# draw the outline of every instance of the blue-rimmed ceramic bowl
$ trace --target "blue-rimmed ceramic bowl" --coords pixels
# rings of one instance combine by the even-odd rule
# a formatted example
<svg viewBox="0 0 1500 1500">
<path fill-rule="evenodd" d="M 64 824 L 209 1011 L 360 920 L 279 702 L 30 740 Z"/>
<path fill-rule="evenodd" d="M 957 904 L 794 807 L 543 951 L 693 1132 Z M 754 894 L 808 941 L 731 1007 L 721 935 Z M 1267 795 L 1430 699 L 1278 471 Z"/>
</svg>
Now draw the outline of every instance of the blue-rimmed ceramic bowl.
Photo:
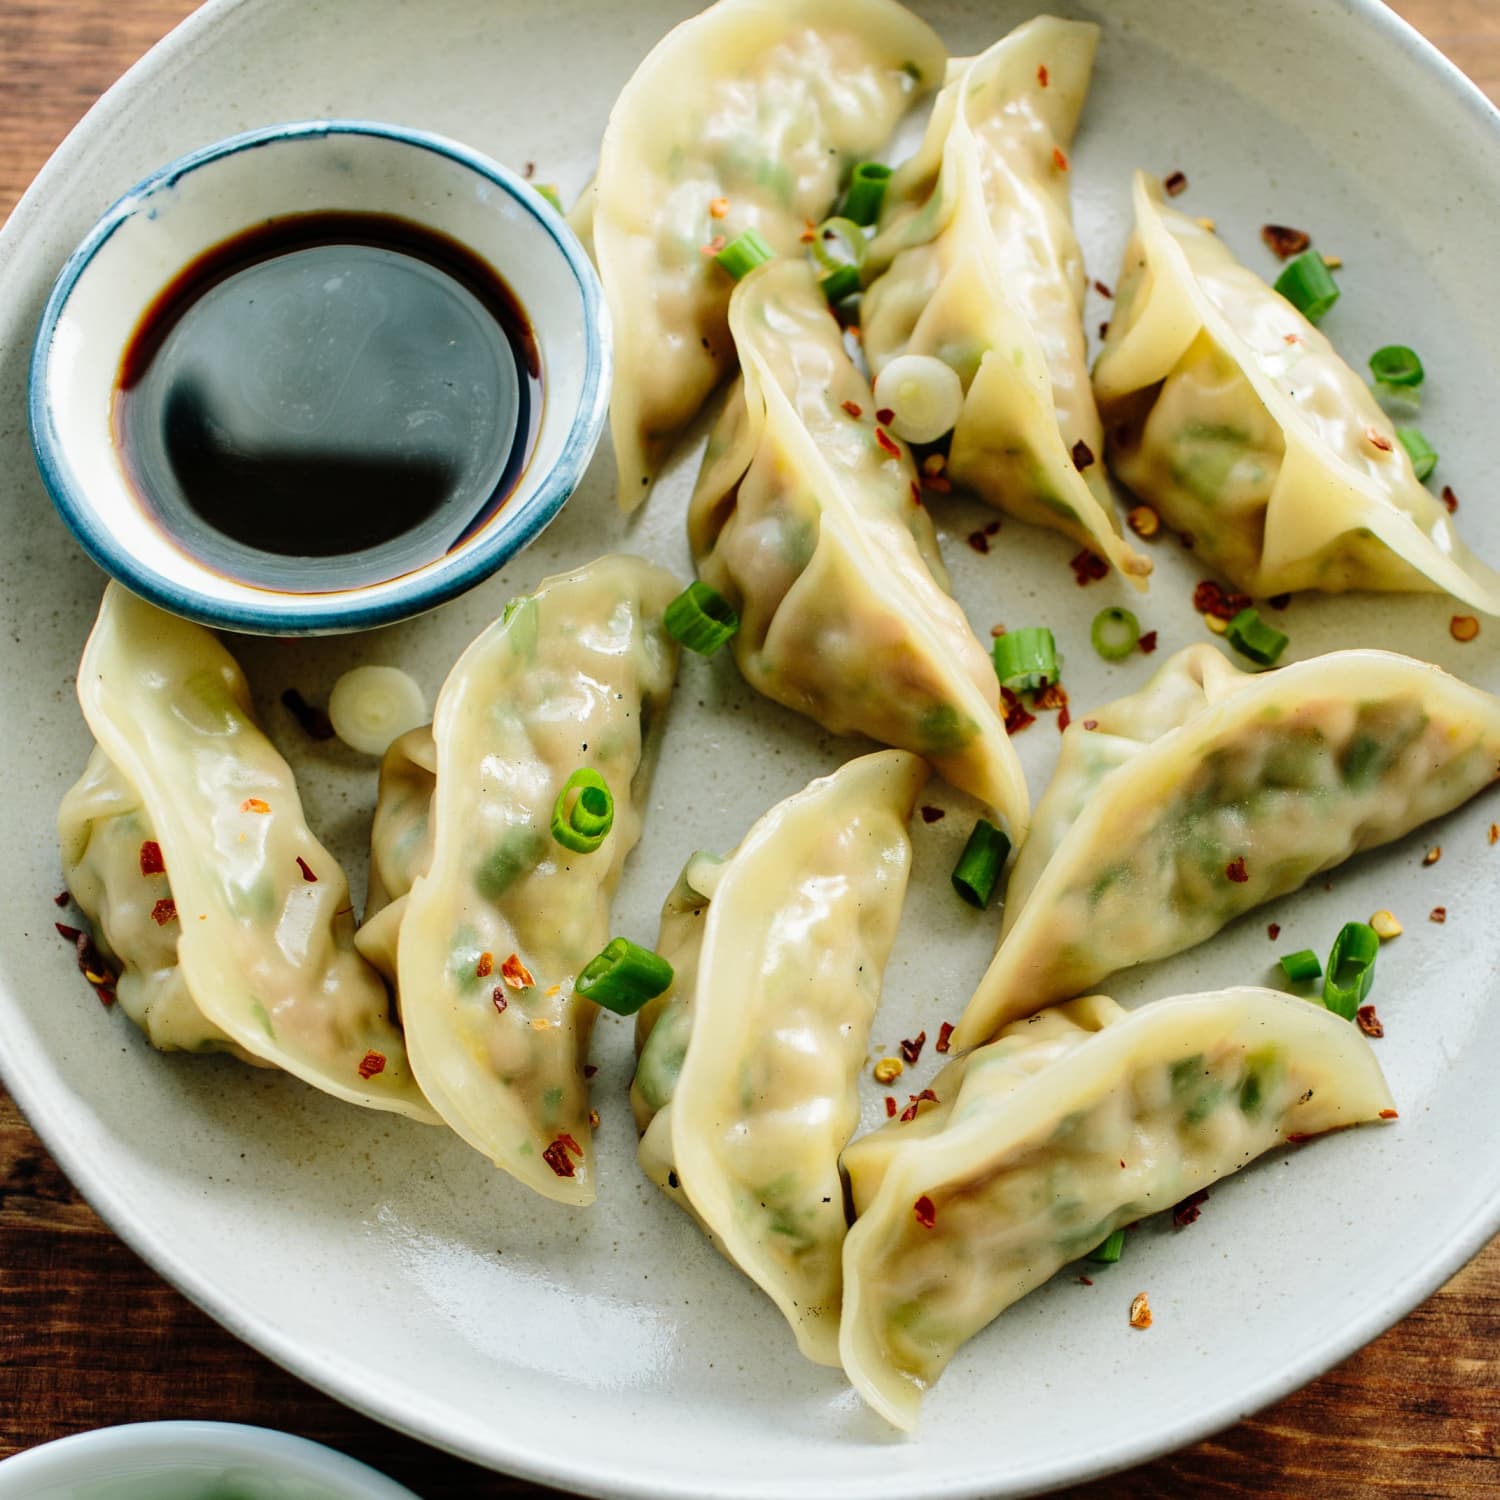
<svg viewBox="0 0 1500 1500">
<path fill-rule="evenodd" d="M 516 174 L 457 143 L 423 131 L 362 121 L 314 121 L 249 131 L 182 157 L 141 182 L 106 213 L 64 267 L 47 302 L 32 357 L 29 411 L 33 444 L 43 479 L 65 521 L 94 561 L 132 590 L 168 610 L 215 627 L 273 634 L 327 633 L 378 626 L 425 611 L 482 581 L 543 530 L 571 494 L 594 452 L 607 413 L 612 345 L 598 279 L 581 245 L 546 201 Z M 326 212 L 392 215 L 456 240 L 501 273 L 531 322 L 541 360 L 542 406 L 529 462 L 508 499 L 485 523 L 442 556 L 393 578 L 345 587 L 331 558 L 328 576 L 297 592 L 267 588 L 215 569 L 170 533 L 142 501 L 116 443 L 110 411 L 123 353 L 154 302 L 182 271 L 208 251 L 254 226 L 282 216 Z"/>
</svg>

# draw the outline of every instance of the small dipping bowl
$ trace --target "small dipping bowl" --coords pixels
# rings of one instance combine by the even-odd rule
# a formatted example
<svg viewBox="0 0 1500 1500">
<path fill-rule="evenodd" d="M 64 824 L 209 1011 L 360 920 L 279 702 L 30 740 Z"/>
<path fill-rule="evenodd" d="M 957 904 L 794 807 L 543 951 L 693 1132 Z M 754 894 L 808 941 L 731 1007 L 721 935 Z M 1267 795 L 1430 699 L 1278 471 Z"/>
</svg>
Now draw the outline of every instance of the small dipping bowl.
<svg viewBox="0 0 1500 1500">
<path fill-rule="evenodd" d="M 354 121 L 316 121 L 254 130 L 189 154 L 149 177 L 111 207 L 63 268 L 44 311 L 31 363 L 29 413 L 36 461 L 57 509 L 91 558 L 133 592 L 170 611 L 213 627 L 285 636 L 378 627 L 432 608 L 487 578 L 545 528 L 582 478 L 607 417 L 612 345 L 600 284 L 583 248 L 548 201 L 514 173 L 455 142 L 405 127 Z M 182 285 L 202 285 L 191 311 L 233 291 L 234 243 L 294 244 L 298 224 L 355 222 L 391 224 L 413 243 L 448 246 L 447 262 L 491 278 L 520 310 L 522 336 L 487 353 L 481 328 L 484 297 L 457 291 L 439 342 L 459 363 L 421 384 L 436 366 L 426 303 L 390 314 L 389 282 L 350 280 L 352 298 L 323 263 L 261 297 L 265 316 L 245 293 L 235 314 L 247 336 L 219 340 L 237 351 L 204 376 L 183 353 L 153 434 L 174 424 L 210 455 L 198 479 L 225 507 L 215 516 L 183 505 L 197 460 L 152 437 L 157 464 L 136 463 L 120 386 L 154 319 Z M 359 363 L 371 348 L 417 383 L 387 413 L 378 376 Z M 489 390 L 474 372 L 501 372 L 506 347 L 527 365 L 513 389 Z M 320 504 L 318 443 L 325 442 L 343 487 Z M 471 488 L 445 509 L 432 499 L 443 473 L 464 473 Z M 433 276 L 432 267 L 381 248 L 386 274 Z M 399 511 L 409 497 L 415 520 L 371 533 L 370 516 Z M 286 455 L 314 453 L 309 464 L 251 449 L 287 438 Z M 255 534 L 260 516 L 280 517 L 280 532 L 265 544 Z M 223 472 L 250 476 L 237 489 L 217 483 Z M 470 443 L 465 422 L 491 425 Z M 215 393 L 196 405 L 182 391 Z"/>
</svg>

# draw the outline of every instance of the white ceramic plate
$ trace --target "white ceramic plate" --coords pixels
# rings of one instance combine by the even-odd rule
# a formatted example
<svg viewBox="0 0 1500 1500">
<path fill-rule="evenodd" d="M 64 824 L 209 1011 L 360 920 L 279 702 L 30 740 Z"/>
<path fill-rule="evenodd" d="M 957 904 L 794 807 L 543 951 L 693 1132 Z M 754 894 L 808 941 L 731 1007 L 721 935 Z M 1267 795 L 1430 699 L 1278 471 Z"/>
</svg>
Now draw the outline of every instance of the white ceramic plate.
<svg viewBox="0 0 1500 1500">
<path fill-rule="evenodd" d="M 1339 923 L 1388 905 L 1408 926 L 1380 960 L 1381 1055 L 1402 1108 L 1401 1124 L 1275 1155 L 1221 1188 L 1188 1232 L 1149 1223 L 1090 1288 L 1063 1274 L 966 1347 L 929 1401 L 919 1441 L 894 1439 L 833 1374 L 801 1363 L 781 1319 L 638 1174 L 628 1110 L 629 1026 L 600 1026 L 596 1098 L 603 1112 L 600 1202 L 577 1213 L 532 1197 L 449 1135 L 335 1104 L 287 1077 L 149 1051 L 121 1015 L 102 1012 L 55 936 L 53 810 L 88 749 L 70 680 L 102 583 L 51 513 L 25 446 L 22 385 L 30 335 L 52 274 L 111 198 L 163 159 L 254 124 L 318 115 L 379 117 L 447 132 L 576 193 L 588 174 L 611 100 L 640 56 L 694 0 L 617 5 L 489 0 L 215 0 L 105 98 L 46 169 L 0 241 L 0 660 L 0 841 L 9 871 L 0 922 L 0 1035 L 6 1079 L 67 1170 L 128 1242 L 230 1328 L 312 1382 L 385 1421 L 481 1462 L 603 1496 L 1015 1496 L 1127 1465 L 1229 1423 L 1327 1368 L 1418 1303 L 1500 1226 L 1500 1119 L 1494 1107 L 1500 851 L 1486 842 L 1493 798 L 1243 922 L 1203 949 L 1115 983 L 1123 1000 L 1265 977 L 1277 952 L 1328 945 Z M 1500 201 L 1500 123 L 1477 94 L 1373 0 L 1115 1 L 1061 7 L 1105 22 L 1098 77 L 1076 154 L 1079 224 L 1094 275 L 1114 281 L 1132 166 L 1190 174 L 1189 211 L 1212 216 L 1253 266 L 1274 269 L 1256 234 L 1267 219 L 1306 227 L 1346 260 L 1344 299 L 1325 327 L 1357 362 L 1387 341 L 1414 343 L 1432 372 L 1425 420 L 1472 543 L 1500 560 L 1500 522 L 1491 497 L 1500 322 L 1491 251 Z M 335 747 L 306 745 L 276 700 L 290 684 L 317 700 L 355 660 L 402 661 L 434 691 L 457 652 L 516 589 L 618 542 L 687 569 L 679 515 L 693 464 L 681 462 L 631 528 L 614 515 L 606 456 L 551 530 L 499 578 L 433 616 L 358 640 L 247 643 L 242 652 L 271 731 L 300 767 L 315 822 L 360 878 L 374 768 Z M 690 850 L 730 846 L 763 808 L 853 751 L 746 692 L 726 658 L 685 663 L 642 843 L 616 907 L 616 930 L 651 941 L 657 907 Z M 1052 624 L 1079 708 L 1144 682 L 1147 659 L 1107 669 L 1087 647 L 1087 621 L 1109 601 L 1131 603 L 1169 651 L 1205 636 L 1188 600 L 1199 571 L 1172 543 L 1157 544 L 1157 582 L 1143 607 L 1115 580 L 1076 589 L 1064 540 L 1008 521 L 987 558 L 962 542 L 985 514 L 957 504 L 942 511 L 959 594 L 982 633 L 993 622 Z M 957 1015 L 990 951 L 996 920 L 960 908 L 945 880 L 971 810 L 935 791 L 956 813 L 917 832 L 916 878 L 875 1039 L 882 1047 Z M 1405 649 L 1500 689 L 1500 624 L 1459 647 L 1440 597 L 1303 598 L 1284 617 L 1297 657 L 1352 643 Z M 938 0 L 927 8 L 955 51 L 976 49 L 1031 12 L 1029 4 Z M 1044 783 L 1058 740 L 1050 714 L 1018 740 L 1036 793 Z M 1130 1297 L 1147 1289 L 1157 1318 L 1149 1333 L 1126 1326 Z"/>
</svg>

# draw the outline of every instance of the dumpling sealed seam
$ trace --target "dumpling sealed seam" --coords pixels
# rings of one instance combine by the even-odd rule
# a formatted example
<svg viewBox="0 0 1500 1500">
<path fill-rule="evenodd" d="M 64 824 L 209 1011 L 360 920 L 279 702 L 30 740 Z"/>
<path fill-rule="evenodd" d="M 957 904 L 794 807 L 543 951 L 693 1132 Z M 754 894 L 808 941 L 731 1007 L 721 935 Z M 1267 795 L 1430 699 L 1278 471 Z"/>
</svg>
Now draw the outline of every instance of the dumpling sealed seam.
<svg viewBox="0 0 1500 1500">
<path fill-rule="evenodd" d="M 436 1117 L 416 1085 L 386 987 L 354 947 L 353 909 L 344 872 L 308 828 L 290 768 L 253 720 L 245 676 L 212 633 L 152 607 L 111 583 L 78 670 L 79 703 L 99 745 L 82 780 L 63 801 L 58 824 L 70 889 L 119 963 L 121 1002 L 156 1046 L 228 1050 L 283 1068 L 337 1098 L 434 1122 Z"/>
<path fill-rule="evenodd" d="M 860 1119 L 857 1083 L 907 885 L 912 852 L 906 826 L 928 771 L 918 757 L 888 750 L 852 762 L 767 812 L 723 862 L 696 855 L 664 908 L 659 949 L 675 969 L 673 988 L 642 1012 L 637 1028 L 638 1064 L 631 1097 L 641 1129 L 640 1160 L 652 1180 L 699 1220 L 717 1246 L 776 1301 L 809 1359 L 836 1366 L 845 1208 L 838 1158 Z"/>
<path fill-rule="evenodd" d="M 1001 715 L 999 684 L 989 657 L 951 596 L 908 450 L 875 425 L 870 389 L 849 358 L 812 268 L 800 257 L 768 263 L 741 280 L 731 304 L 731 322 L 744 373 L 714 431 L 690 508 L 689 535 L 699 575 L 737 609 L 742 624 L 732 643 L 737 663 L 752 687 L 840 734 L 857 733 L 927 757 L 947 780 L 997 810 L 1019 842 L 1030 810 L 1023 775 Z"/>
<path fill-rule="evenodd" d="M 753 227 L 778 254 L 799 254 L 804 230 L 829 214 L 850 165 L 879 151 L 912 101 L 939 81 L 947 54 L 933 31 L 894 0 L 722 0 L 670 32 L 650 53 L 618 97 L 603 140 L 597 177 L 572 215 L 575 226 L 590 234 L 614 327 L 615 381 L 610 414 L 622 508 L 638 506 L 675 440 L 735 362 L 726 317 L 733 281 L 708 252 Z"/>
<path fill-rule="evenodd" d="M 555 576 L 512 604 L 463 654 L 440 691 L 432 728 L 403 735 L 387 754 L 373 835 L 371 911 L 356 941 L 397 983 L 413 1064 L 427 1096 L 454 1131 L 503 1169 L 550 1199 L 582 1206 L 595 1197 L 594 1157 L 584 1065 L 597 1007 L 574 993 L 578 973 L 608 942 L 610 902 L 626 858 L 638 839 L 657 726 L 670 697 L 678 656 L 662 616 L 680 586 L 669 573 L 637 558 L 608 555 L 573 573 Z M 613 821 L 598 848 L 581 853 L 556 840 L 552 816 L 572 776 L 582 769 L 601 777 L 613 801 Z"/>
<path fill-rule="evenodd" d="M 1336 652 L 1262 674 L 1242 674 L 1209 645 L 1199 645 L 1174 655 L 1142 691 L 1075 720 L 1065 732 L 1059 762 L 1013 870 L 998 950 L 954 1033 L 954 1046 L 984 1043 L 1004 1022 L 1090 988 L 1110 973 L 1186 950 L 1257 905 L 1289 892 L 1360 851 L 1388 843 L 1461 805 L 1500 776 L 1500 701 L 1428 664 L 1373 649 Z"/>
<path fill-rule="evenodd" d="M 1087 278 L 1071 219 L 1069 150 L 1087 91 L 1099 33 L 1098 26 L 1043 16 L 1028 22 L 977 58 L 952 61 L 920 150 L 891 178 L 880 228 L 866 263 L 866 277 L 873 276 L 860 313 L 863 347 L 876 378 L 903 354 L 936 357 L 958 373 L 965 395 L 948 451 L 946 475 L 1003 511 L 1063 533 L 1106 558 L 1139 588 L 1152 564 L 1120 537 L 1103 462 L 1103 431 L 1089 382 L 1082 310 Z"/>
<path fill-rule="evenodd" d="M 844 1367 L 866 1402 L 897 1427 L 914 1428 L 922 1397 L 964 1342 L 1067 1263 L 1087 1253 L 1120 1226 L 1171 1206 L 1289 1140 L 1396 1116 L 1391 1096 L 1368 1041 L 1350 1023 L 1304 1000 L 1262 989 L 1246 988 L 1160 1000 L 1128 1015 L 1104 996 L 1078 1000 L 1006 1028 L 994 1042 L 948 1064 L 931 1086 L 941 1103 L 909 1125 L 895 1122 L 858 1141 L 845 1155 L 858 1217 L 844 1244 L 844 1298 L 840 1348 Z"/>
<path fill-rule="evenodd" d="M 1109 455 L 1116 477 L 1194 541 L 1195 554 L 1247 593 L 1261 596 L 1304 590 L 1445 591 L 1480 611 L 1500 614 L 1500 574 L 1472 555 L 1459 539 L 1447 509 L 1416 477 L 1410 457 L 1367 386 L 1304 315 L 1238 261 L 1212 231 L 1161 203 L 1157 184 L 1139 173 L 1134 182 L 1135 235 L 1127 249 L 1106 344 L 1094 370 L 1094 387 L 1110 434 Z"/>
</svg>

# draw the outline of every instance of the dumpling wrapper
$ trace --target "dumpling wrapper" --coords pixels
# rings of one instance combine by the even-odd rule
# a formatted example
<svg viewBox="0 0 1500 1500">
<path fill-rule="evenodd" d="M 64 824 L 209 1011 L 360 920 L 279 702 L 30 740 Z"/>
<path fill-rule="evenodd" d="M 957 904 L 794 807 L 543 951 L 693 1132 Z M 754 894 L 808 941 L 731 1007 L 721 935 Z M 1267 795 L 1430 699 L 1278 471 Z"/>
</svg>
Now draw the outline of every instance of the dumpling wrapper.
<svg viewBox="0 0 1500 1500">
<path fill-rule="evenodd" d="M 837 1367 L 842 1245 L 846 1224 L 839 1155 L 859 1124 L 858 1082 L 907 885 L 911 856 L 907 825 L 928 768 L 910 753 L 886 750 L 855 760 L 767 812 L 723 863 L 696 855 L 664 908 L 659 951 L 675 966 L 674 986 L 641 1016 L 637 1031 L 639 1062 L 631 1097 L 643 1135 L 638 1153 L 646 1174 L 700 1222 L 718 1248 L 776 1301 L 809 1359 Z"/>
<path fill-rule="evenodd" d="M 1042 16 L 1026 23 L 977 58 L 952 61 L 919 152 L 890 179 L 880 229 L 866 264 L 867 289 L 861 311 L 862 346 L 876 377 L 897 356 L 916 353 L 941 359 L 959 374 L 966 396 L 951 441 L 946 474 L 1004 512 L 1063 533 L 1103 557 L 1140 589 L 1153 564 L 1121 538 L 1103 462 L 1104 435 L 1089 380 L 1082 307 L 1088 281 L 1072 223 L 1068 155 L 1087 91 L 1100 30 L 1096 25 Z"/>
<path fill-rule="evenodd" d="M 749 274 L 737 287 L 729 314 L 744 373 L 713 433 L 689 511 L 689 538 L 700 577 L 728 599 L 742 620 L 731 646 L 743 674 L 755 689 L 839 734 L 856 733 L 927 757 L 947 780 L 998 811 L 1019 843 L 1029 818 L 1029 800 L 1019 761 L 1006 733 L 993 663 L 947 589 L 930 520 L 914 498 L 917 478 L 906 446 L 876 437 L 869 387 L 850 360 L 812 268 L 800 257 L 772 262 Z M 843 408 L 846 400 L 861 410 L 858 419 Z"/>
<path fill-rule="evenodd" d="M 1160 1000 L 1128 1014 L 1102 995 L 1077 1000 L 1006 1028 L 996 1041 L 948 1064 L 931 1085 L 941 1102 L 908 1124 L 893 1122 L 859 1141 L 844 1154 L 858 1215 L 844 1245 L 844 1299 L 840 1347 L 844 1368 L 864 1399 L 887 1420 L 908 1431 L 916 1425 L 921 1398 L 961 1345 L 1008 1307 L 1125 1224 L 1170 1207 L 1284 1142 L 1394 1116 L 1393 1100 L 1370 1045 L 1355 1026 L 1306 1000 L 1262 989 L 1243 988 Z"/>
<path fill-rule="evenodd" d="M 358 943 L 397 980 L 413 1064 L 427 1096 L 453 1129 L 495 1164 L 550 1199 L 581 1206 L 595 1197 L 595 1167 L 584 1064 L 597 1006 L 573 992 L 577 974 L 610 940 L 610 903 L 626 857 L 638 841 L 657 725 L 670 697 L 679 653 L 661 620 L 680 585 L 667 571 L 634 557 L 606 556 L 577 571 L 547 579 L 475 640 L 454 667 L 440 692 L 431 731 L 410 731 L 387 752 L 372 858 L 372 904 L 386 900 L 359 931 Z M 576 854 L 553 840 L 552 811 L 571 773 L 585 766 L 600 772 L 614 797 L 613 826 L 598 850 Z"/>
<path fill-rule="evenodd" d="M 1109 452 L 1114 474 L 1172 526 L 1192 534 L 1195 554 L 1245 592 L 1258 596 L 1307 590 L 1444 591 L 1486 614 L 1500 614 L 1500 576 L 1460 542 L 1446 506 L 1417 480 L 1410 457 L 1366 384 L 1298 310 L 1240 262 L 1212 232 L 1160 202 L 1160 186 L 1139 173 L 1134 181 L 1135 234 L 1126 252 L 1108 337 L 1094 371 L 1094 387 L 1110 433 Z"/>
<path fill-rule="evenodd" d="M 915 99 L 940 81 L 947 54 L 933 30 L 893 0 L 722 0 L 670 32 L 643 61 L 616 101 L 603 141 L 597 177 L 572 213 L 573 226 L 591 238 L 613 325 L 615 372 L 611 417 L 621 507 L 630 512 L 642 501 L 674 442 L 736 360 L 726 318 L 734 281 L 703 248 L 720 236 L 726 243 L 753 226 L 779 255 L 800 255 L 802 233 L 829 215 L 850 166 L 878 152 Z"/>
<path fill-rule="evenodd" d="M 253 719 L 248 684 L 236 663 L 211 632 L 152 607 L 111 582 L 79 667 L 77 694 L 98 748 L 81 784 L 63 802 L 59 820 L 65 865 L 81 879 L 75 894 L 123 965 L 121 1000 L 157 1046 L 232 1046 L 348 1102 L 435 1122 L 437 1118 L 416 1084 L 386 986 L 354 948 L 352 904 L 344 871 L 308 829 L 291 769 Z M 143 877 L 138 846 L 135 876 L 145 890 L 130 890 L 127 841 L 137 835 L 159 843 L 166 876 Z M 147 942 L 147 904 L 171 897 L 177 927 Z M 175 937 L 177 976 L 171 975 L 165 944 Z M 199 1010 L 206 1024 L 195 1028 L 185 1001 Z"/>
<path fill-rule="evenodd" d="M 1003 1023 L 1090 988 L 1111 973 L 1191 948 L 1246 912 L 1360 852 L 1392 841 L 1463 804 L 1500 775 L 1500 700 L 1425 663 L 1373 649 L 1335 652 L 1258 675 L 1241 673 L 1207 644 L 1174 654 L 1143 691 L 1087 713 L 1066 729 L 1056 773 L 1036 809 L 1032 832 L 1013 867 L 998 950 L 953 1035 L 956 1048 L 984 1043 Z"/>
</svg>

